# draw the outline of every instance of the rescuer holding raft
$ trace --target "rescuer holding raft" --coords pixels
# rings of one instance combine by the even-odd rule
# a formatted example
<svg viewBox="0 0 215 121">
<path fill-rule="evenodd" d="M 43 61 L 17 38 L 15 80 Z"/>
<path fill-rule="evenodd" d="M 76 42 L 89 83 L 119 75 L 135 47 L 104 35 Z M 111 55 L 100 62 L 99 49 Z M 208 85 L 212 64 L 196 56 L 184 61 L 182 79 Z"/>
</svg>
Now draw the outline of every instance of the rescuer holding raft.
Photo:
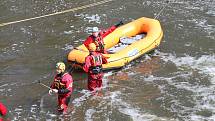
<svg viewBox="0 0 215 121">
<path fill-rule="evenodd" d="M 89 45 L 90 43 L 94 43 L 96 46 L 97 53 L 98 52 L 103 53 L 107 53 L 105 49 L 104 48 L 104 43 L 103 38 L 110 34 L 111 33 L 118 27 L 124 24 L 123 23 L 121 20 L 119 23 L 105 30 L 101 30 L 99 31 L 98 27 L 93 27 L 92 30 L 92 35 L 88 36 L 86 40 L 85 40 L 83 44 L 85 45 L 85 47 L 89 49 Z"/>
<path fill-rule="evenodd" d="M 96 45 L 94 43 L 90 43 L 92 44 L 89 44 L 89 48 L 88 48 L 90 53 L 85 59 L 85 63 L 83 67 L 83 70 L 88 73 L 88 89 L 91 91 L 95 91 L 96 88 L 101 88 L 102 86 L 102 77 L 103 79 L 102 64 L 108 63 L 107 62 L 107 60 L 100 52 L 96 51 Z"/>
<path fill-rule="evenodd" d="M 58 111 L 61 112 L 66 113 L 68 105 L 70 101 L 71 96 L 73 89 L 72 90 L 73 86 L 73 80 L 71 75 L 67 72 L 65 72 L 65 68 L 66 68 L 64 63 L 62 62 L 58 62 L 56 65 L 56 70 L 57 74 L 55 75 L 54 80 L 50 87 L 52 88 L 49 91 L 50 96 L 53 92 L 58 94 Z"/>
</svg>

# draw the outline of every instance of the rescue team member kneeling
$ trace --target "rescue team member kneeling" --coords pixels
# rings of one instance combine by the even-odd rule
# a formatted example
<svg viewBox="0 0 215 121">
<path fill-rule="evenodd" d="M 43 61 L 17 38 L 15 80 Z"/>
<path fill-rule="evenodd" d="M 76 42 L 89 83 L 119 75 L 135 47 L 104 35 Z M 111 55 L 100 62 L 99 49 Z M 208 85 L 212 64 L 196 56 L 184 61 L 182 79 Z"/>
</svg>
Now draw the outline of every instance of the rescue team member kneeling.
<svg viewBox="0 0 215 121">
<path fill-rule="evenodd" d="M 0 101 L 0 121 L 5 121 L 3 119 L 6 117 L 7 113 L 7 109 Z"/>
<path fill-rule="evenodd" d="M 53 89 L 49 90 L 49 92 L 50 96 L 53 92 L 58 93 L 58 111 L 63 112 L 65 112 L 66 113 L 68 105 L 69 104 L 72 92 L 73 82 L 72 76 L 69 73 L 65 72 L 65 64 L 62 62 L 58 62 L 56 65 L 56 69 L 57 73 L 55 77 L 54 76 L 54 80 L 50 87 Z"/>
<path fill-rule="evenodd" d="M 123 23 L 121 20 L 120 22 L 113 26 L 105 30 L 102 30 L 98 31 L 100 30 L 96 27 L 93 27 L 92 30 L 92 35 L 88 36 L 86 40 L 85 40 L 83 44 L 85 45 L 85 47 L 89 49 L 89 45 L 92 43 L 93 43 L 97 46 L 96 47 L 97 52 L 103 53 L 107 53 L 104 47 L 104 43 L 103 38 L 104 38 L 111 33 L 118 27 L 124 24 Z"/>
<path fill-rule="evenodd" d="M 83 67 L 83 70 L 88 73 L 88 89 L 91 91 L 95 91 L 96 88 L 98 88 L 102 87 L 102 80 L 103 76 L 102 69 L 102 64 L 103 64 L 107 63 L 107 59 L 100 53 L 96 51 L 96 45 L 93 43 L 92 42 L 89 46 L 89 49 L 90 53 L 85 59 L 85 63 Z"/>
</svg>

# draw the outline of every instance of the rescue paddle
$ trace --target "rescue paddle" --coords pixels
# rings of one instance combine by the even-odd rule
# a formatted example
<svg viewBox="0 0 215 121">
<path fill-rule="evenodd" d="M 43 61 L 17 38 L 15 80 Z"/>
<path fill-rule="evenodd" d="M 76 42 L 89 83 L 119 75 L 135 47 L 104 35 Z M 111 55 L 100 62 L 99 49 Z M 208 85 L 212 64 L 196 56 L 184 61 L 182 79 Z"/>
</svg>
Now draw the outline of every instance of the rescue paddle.
<svg viewBox="0 0 215 121">
<path fill-rule="evenodd" d="M 53 89 L 43 83 L 39 80 L 38 83 L 43 86 L 49 89 L 49 90 L 53 90 Z M 81 93 L 81 91 L 75 90 L 73 90 L 73 93 L 77 92 L 75 93 Z M 73 83 L 74 83 L 74 82 L 73 81 Z"/>
<path fill-rule="evenodd" d="M 48 86 L 42 83 L 41 82 L 39 79 L 38 83 L 43 86 L 47 88 L 52 90 L 53 89 Z"/>
</svg>

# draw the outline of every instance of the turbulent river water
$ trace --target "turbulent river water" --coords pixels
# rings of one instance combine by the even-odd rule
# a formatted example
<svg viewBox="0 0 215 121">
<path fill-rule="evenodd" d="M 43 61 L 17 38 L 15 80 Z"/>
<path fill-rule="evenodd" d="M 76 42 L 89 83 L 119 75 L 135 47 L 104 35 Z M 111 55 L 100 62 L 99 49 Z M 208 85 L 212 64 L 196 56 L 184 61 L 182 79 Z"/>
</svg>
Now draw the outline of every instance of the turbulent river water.
<svg viewBox="0 0 215 121">
<path fill-rule="evenodd" d="M 141 17 L 147 17 L 154 18 L 167 3 L 160 0 L 117 0 L 97 6 L 63 14 L 53 16 L 9 25 L 0 27 L 0 101 L 4 103 L 8 108 L 9 112 L 8 118 L 13 121 L 20 120 L 53 120 L 94 121 L 200 121 L 215 121 L 215 15 L 215 0 L 177 0 L 171 1 L 160 14 L 158 19 L 161 23 L 164 34 L 161 44 L 153 53 L 143 55 L 143 56 L 127 65 L 122 69 L 105 73 L 104 80 L 103 96 L 99 97 L 91 95 L 87 90 L 87 77 L 85 73 L 74 71 L 72 75 L 74 79 L 74 89 L 69 107 L 70 112 L 66 115 L 59 115 L 56 111 L 57 100 L 55 95 L 48 95 L 48 89 L 37 83 L 39 79 L 43 84 L 50 85 L 53 79 L 55 66 L 55 62 L 62 61 L 66 62 L 68 52 L 74 47 L 79 46 L 89 34 L 89 29 L 95 26 L 102 28 L 107 28 L 121 20 L 126 23 Z M 69 9 L 97 2 L 99 0 L 1 0 L 0 5 L 0 23 L 14 21 L 39 16 Z"/>
</svg>

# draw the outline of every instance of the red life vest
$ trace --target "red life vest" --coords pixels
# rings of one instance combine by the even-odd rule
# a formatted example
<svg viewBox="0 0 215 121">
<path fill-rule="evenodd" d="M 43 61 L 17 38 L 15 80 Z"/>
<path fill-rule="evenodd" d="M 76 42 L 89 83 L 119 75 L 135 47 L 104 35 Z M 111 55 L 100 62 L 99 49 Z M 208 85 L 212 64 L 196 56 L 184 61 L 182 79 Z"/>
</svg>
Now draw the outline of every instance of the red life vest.
<svg viewBox="0 0 215 121">
<path fill-rule="evenodd" d="M 65 89 L 66 88 L 66 84 L 62 83 L 62 80 L 63 76 L 67 74 L 68 73 L 64 73 L 64 74 L 60 76 L 58 75 L 55 76 L 54 83 L 53 84 L 54 88 L 59 90 L 60 89 Z"/>
<path fill-rule="evenodd" d="M 98 51 L 104 51 L 104 44 L 103 39 L 101 35 L 103 33 L 100 32 L 98 36 L 99 37 L 94 37 L 93 39 L 95 44 L 97 48 L 95 49 Z"/>
<path fill-rule="evenodd" d="M 100 54 L 94 53 L 90 56 L 92 57 L 92 61 L 91 61 L 93 66 L 98 66 L 102 65 L 102 55 Z"/>
<path fill-rule="evenodd" d="M 90 73 L 97 74 L 101 72 L 102 72 L 102 55 L 99 53 L 98 55 L 95 51 L 92 55 L 90 55 L 92 58 L 91 62 Z"/>
</svg>

